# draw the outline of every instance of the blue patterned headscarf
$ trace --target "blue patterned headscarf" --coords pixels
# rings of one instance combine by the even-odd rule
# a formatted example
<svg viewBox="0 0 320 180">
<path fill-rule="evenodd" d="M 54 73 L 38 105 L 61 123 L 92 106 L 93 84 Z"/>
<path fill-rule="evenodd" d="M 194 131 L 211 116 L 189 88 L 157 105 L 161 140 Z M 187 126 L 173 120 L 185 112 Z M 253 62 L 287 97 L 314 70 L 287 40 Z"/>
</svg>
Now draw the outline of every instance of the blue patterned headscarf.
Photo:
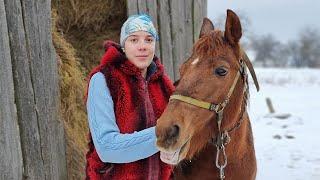
<svg viewBox="0 0 320 180">
<path fill-rule="evenodd" d="M 149 33 L 156 39 L 154 40 L 158 40 L 158 37 L 157 32 L 152 22 L 152 20 L 150 16 L 146 14 L 140 14 L 136 15 L 132 15 L 126 20 L 121 29 L 120 39 L 120 43 L 122 47 L 124 47 L 124 43 L 125 41 L 130 35 L 131 34 L 138 31 L 144 31 Z"/>
</svg>

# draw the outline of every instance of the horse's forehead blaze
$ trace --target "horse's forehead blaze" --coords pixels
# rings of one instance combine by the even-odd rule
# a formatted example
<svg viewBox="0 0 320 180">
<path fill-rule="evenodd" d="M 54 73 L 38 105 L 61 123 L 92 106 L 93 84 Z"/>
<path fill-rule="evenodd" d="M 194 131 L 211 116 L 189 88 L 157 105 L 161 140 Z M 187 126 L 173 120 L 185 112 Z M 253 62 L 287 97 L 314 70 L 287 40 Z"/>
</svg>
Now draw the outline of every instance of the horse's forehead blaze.
<svg viewBox="0 0 320 180">
<path fill-rule="evenodd" d="M 199 62 L 199 58 L 197 58 L 193 60 L 191 64 L 194 65 L 198 63 Z"/>
</svg>

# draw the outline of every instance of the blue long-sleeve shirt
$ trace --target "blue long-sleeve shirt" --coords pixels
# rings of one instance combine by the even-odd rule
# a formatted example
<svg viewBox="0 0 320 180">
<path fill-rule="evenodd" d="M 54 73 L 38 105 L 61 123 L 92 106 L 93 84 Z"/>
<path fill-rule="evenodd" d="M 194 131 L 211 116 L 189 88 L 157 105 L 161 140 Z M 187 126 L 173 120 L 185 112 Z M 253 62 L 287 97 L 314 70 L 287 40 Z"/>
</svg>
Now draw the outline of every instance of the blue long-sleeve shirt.
<svg viewBox="0 0 320 180">
<path fill-rule="evenodd" d="M 158 152 L 155 144 L 156 138 L 155 131 L 155 127 L 151 127 L 138 132 L 135 132 L 131 134 L 121 134 L 118 125 L 117 127 L 114 111 L 114 106 L 111 95 L 104 76 L 100 71 L 92 76 L 89 85 L 87 104 L 87 109 L 89 125 L 90 130 L 94 145 L 100 158 L 103 162 L 118 163 L 127 163 L 146 158 Z"/>
</svg>

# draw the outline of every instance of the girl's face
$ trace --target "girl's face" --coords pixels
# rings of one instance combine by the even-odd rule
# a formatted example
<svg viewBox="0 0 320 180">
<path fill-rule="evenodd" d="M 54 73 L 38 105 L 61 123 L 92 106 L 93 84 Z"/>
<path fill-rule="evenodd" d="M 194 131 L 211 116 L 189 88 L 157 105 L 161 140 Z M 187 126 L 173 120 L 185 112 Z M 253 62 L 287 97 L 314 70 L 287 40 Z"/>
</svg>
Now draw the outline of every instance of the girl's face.
<svg viewBox="0 0 320 180">
<path fill-rule="evenodd" d="M 151 63 L 154 56 L 155 50 L 155 39 L 148 32 L 142 31 L 139 31 L 132 33 L 126 40 L 124 44 L 125 53 L 129 61 L 135 65 L 137 67 L 143 71 L 141 72 L 146 72 L 147 68 Z"/>
</svg>

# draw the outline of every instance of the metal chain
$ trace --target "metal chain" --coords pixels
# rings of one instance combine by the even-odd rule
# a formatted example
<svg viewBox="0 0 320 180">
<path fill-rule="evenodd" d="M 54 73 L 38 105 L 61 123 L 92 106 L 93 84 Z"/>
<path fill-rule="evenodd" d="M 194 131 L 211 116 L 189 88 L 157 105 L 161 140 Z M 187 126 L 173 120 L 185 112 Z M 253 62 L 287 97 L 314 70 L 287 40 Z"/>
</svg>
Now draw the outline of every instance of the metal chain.
<svg viewBox="0 0 320 180">
<path fill-rule="evenodd" d="M 225 150 L 225 146 L 223 144 L 219 147 L 220 146 L 215 146 L 217 147 L 216 162 L 215 161 L 216 166 L 219 170 L 219 178 L 222 180 L 225 178 L 224 169 L 227 165 L 227 158 Z M 223 154 L 223 163 L 221 164 L 219 164 L 219 158 L 220 154 L 221 150 Z"/>
</svg>

